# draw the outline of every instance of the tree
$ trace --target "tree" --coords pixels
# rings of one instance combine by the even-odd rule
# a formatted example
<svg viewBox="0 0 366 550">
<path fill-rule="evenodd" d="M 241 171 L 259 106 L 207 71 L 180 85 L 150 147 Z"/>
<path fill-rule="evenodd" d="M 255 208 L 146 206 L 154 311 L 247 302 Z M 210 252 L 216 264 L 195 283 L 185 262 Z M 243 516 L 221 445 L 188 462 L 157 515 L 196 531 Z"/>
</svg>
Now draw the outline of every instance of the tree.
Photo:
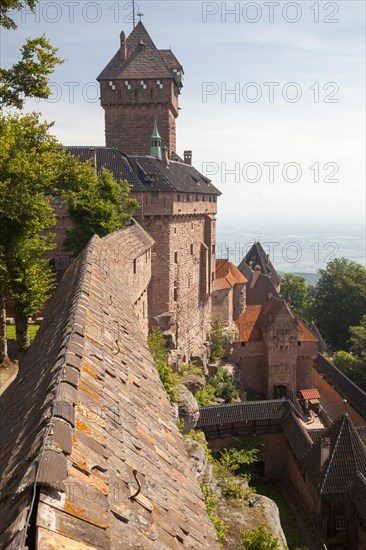
<svg viewBox="0 0 366 550">
<path fill-rule="evenodd" d="M 102 169 L 98 175 L 89 163 L 79 163 L 75 158 L 70 156 L 67 160 L 60 178 L 59 187 L 67 204 L 70 217 L 73 223 L 72 228 L 67 231 L 64 247 L 75 256 L 79 254 L 93 235 L 104 236 L 123 227 L 130 221 L 132 213 L 138 206 L 138 201 L 130 198 L 130 184 L 126 181 L 116 181 L 108 170 Z"/>
<path fill-rule="evenodd" d="M 55 67 L 59 64 L 63 63 L 63 60 L 56 56 L 58 49 L 52 46 L 46 36 L 42 34 L 41 38 L 27 39 L 21 50 L 21 59 L 9 69 L 0 68 L 0 107 L 14 107 L 18 109 L 22 109 L 27 97 L 32 97 L 46 99 L 51 95 L 51 91 L 48 80 L 49 75 L 54 72 Z"/>
<path fill-rule="evenodd" d="M 366 314 L 361 320 L 360 325 L 350 328 L 351 339 L 351 345 L 350 352 L 340 350 L 334 354 L 333 359 L 334 364 L 338 368 L 356 384 L 366 392 Z"/>
<path fill-rule="evenodd" d="M 359 325 L 362 316 L 366 314 L 366 269 L 359 263 L 342 258 L 332 260 L 327 266 L 325 270 L 320 270 L 320 278 L 313 292 L 312 314 L 321 333 L 327 342 L 336 350 L 342 349 L 348 351 L 350 347 L 350 327 Z"/>
<path fill-rule="evenodd" d="M 57 141 L 49 132 L 51 125 L 40 121 L 39 116 L 34 113 L 22 117 L 18 115 L 0 115 L 0 297 L 14 300 L 17 338 L 20 349 L 24 351 L 29 345 L 27 318 L 37 312 L 42 307 L 53 284 L 52 271 L 41 257 L 44 252 L 53 248 L 53 236 L 50 231 L 55 223 L 55 217 L 51 202 L 51 195 L 56 187 L 58 175 L 64 156 Z"/>
<path fill-rule="evenodd" d="M 44 34 L 40 37 L 32 39 L 28 38 L 21 49 L 21 60 L 8 69 L 0 68 L 0 107 L 14 107 L 22 110 L 26 97 L 32 97 L 46 99 L 51 95 L 51 90 L 48 83 L 48 76 L 53 73 L 56 66 L 63 63 L 63 60 L 57 56 L 58 49 L 53 47 Z M 14 11 L 20 10 L 27 6 L 34 12 L 35 11 L 38 0 L 0 0 L 0 25 L 7 29 L 16 29 L 17 25 L 11 16 Z"/>
<path fill-rule="evenodd" d="M 160 378 L 166 392 L 172 402 L 176 402 L 178 395 L 178 385 L 181 380 L 180 376 L 174 373 L 168 363 L 169 350 L 166 344 L 163 333 L 159 327 L 153 327 L 148 338 L 148 346 L 153 358 Z"/>
<path fill-rule="evenodd" d="M 301 276 L 288 273 L 283 276 L 281 282 L 281 294 L 287 302 L 291 301 L 291 306 L 296 314 L 302 317 L 306 317 L 307 313 L 308 297 L 308 289 L 305 278 Z"/>
<path fill-rule="evenodd" d="M 0 0 L 0 24 L 6 29 L 16 29 L 17 26 L 14 20 L 10 16 L 14 11 L 18 11 L 22 9 L 27 6 L 34 12 L 38 0 Z"/>
</svg>

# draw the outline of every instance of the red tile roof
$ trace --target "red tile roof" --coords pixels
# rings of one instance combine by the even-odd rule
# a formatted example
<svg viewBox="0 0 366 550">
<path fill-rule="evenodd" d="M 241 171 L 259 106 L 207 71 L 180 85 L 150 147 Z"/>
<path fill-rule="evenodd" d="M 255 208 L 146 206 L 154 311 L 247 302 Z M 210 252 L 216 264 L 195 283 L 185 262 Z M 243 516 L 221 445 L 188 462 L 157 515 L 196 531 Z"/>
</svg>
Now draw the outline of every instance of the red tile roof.
<svg viewBox="0 0 366 550">
<path fill-rule="evenodd" d="M 248 281 L 237 268 L 236 266 L 227 260 L 223 259 L 217 259 L 216 262 L 216 277 L 214 289 L 215 291 L 220 290 L 232 288 L 236 284 L 244 284 Z"/>
<path fill-rule="evenodd" d="M 261 313 L 262 306 L 258 305 L 254 306 L 247 306 L 245 310 L 241 316 L 235 321 L 239 331 L 237 342 L 244 342 L 256 340 L 261 340 L 261 332 L 259 327 L 257 323 L 259 317 Z"/>
<path fill-rule="evenodd" d="M 318 337 L 314 334 L 312 330 L 308 328 L 304 321 L 298 318 L 299 338 L 298 336 L 299 341 L 310 342 L 317 342 L 319 341 Z"/>
<path fill-rule="evenodd" d="M 320 399 L 320 395 L 318 390 L 316 389 L 309 389 L 305 390 L 301 390 L 302 397 L 305 399 Z"/>
</svg>

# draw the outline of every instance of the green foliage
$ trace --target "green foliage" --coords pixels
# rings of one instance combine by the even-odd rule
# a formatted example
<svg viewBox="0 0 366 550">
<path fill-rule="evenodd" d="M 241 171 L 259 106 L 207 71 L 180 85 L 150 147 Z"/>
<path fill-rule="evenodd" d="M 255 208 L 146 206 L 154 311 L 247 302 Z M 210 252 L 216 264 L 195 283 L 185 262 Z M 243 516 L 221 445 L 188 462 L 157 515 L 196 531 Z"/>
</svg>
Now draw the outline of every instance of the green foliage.
<svg viewBox="0 0 366 550">
<path fill-rule="evenodd" d="M 43 35 L 40 37 L 32 39 L 28 38 L 21 49 L 21 59 L 9 69 L 0 68 L 0 106 L 5 107 L 14 107 L 18 109 L 23 109 L 26 97 L 47 98 L 51 95 L 51 90 L 49 86 L 49 75 L 53 73 L 56 66 L 63 63 L 63 60 L 57 56 L 58 49 L 52 46 L 44 34 Z"/>
<path fill-rule="evenodd" d="M 215 398 L 224 399 L 225 403 L 232 403 L 237 399 L 238 393 L 233 383 L 231 375 L 221 366 L 217 371 L 216 375 L 210 378 L 206 386 L 196 392 L 195 396 L 197 401 L 200 406 L 209 406 L 216 403 Z"/>
<path fill-rule="evenodd" d="M 313 292 L 312 315 L 321 333 L 327 342 L 336 350 L 350 351 L 350 327 L 358 326 L 366 312 L 366 269 L 359 263 L 342 258 L 330 261 L 325 270 L 320 270 L 320 278 Z"/>
<path fill-rule="evenodd" d="M 226 480 L 222 487 L 223 496 L 228 500 L 242 500 L 248 492 L 244 488 L 242 480 L 238 479 L 233 476 L 227 479 Z"/>
<path fill-rule="evenodd" d="M 281 296 L 287 301 L 291 300 L 291 306 L 295 313 L 301 317 L 307 318 L 308 314 L 308 305 L 309 297 L 308 288 L 304 277 L 288 273 L 283 276 L 281 282 Z"/>
<path fill-rule="evenodd" d="M 96 234 L 102 237 L 125 226 L 129 222 L 134 211 L 138 207 L 138 202 L 130 197 L 130 186 L 127 181 L 116 181 L 108 170 L 102 169 L 98 175 L 88 162 L 81 164 L 74 158 L 70 156 L 67 160 L 59 182 L 60 190 L 66 201 L 70 216 L 73 222 L 73 227 L 67 231 L 64 245 L 65 249 L 77 256 L 86 245 L 92 236 Z"/>
<path fill-rule="evenodd" d="M 6 29 L 16 29 L 17 27 L 16 22 L 10 17 L 14 11 L 18 11 L 26 7 L 30 8 L 31 11 L 34 12 L 37 4 L 37 0 L 0 0 L 0 25 Z"/>
<path fill-rule="evenodd" d="M 335 365 L 338 368 L 356 384 L 366 392 L 366 315 L 364 315 L 359 325 L 350 328 L 351 339 L 350 337 L 351 345 L 350 352 L 340 350 L 333 355 L 332 361 Z"/>
<path fill-rule="evenodd" d="M 187 367 L 187 365 L 183 363 L 179 368 L 178 372 L 181 376 L 190 375 L 202 377 L 204 376 L 204 372 L 203 367 L 196 366 L 193 362 L 190 362 Z"/>
<path fill-rule="evenodd" d="M 231 403 L 235 401 L 238 397 L 238 393 L 233 383 L 232 378 L 229 372 L 222 367 L 220 367 L 217 372 L 215 376 L 209 381 L 214 389 L 215 397 L 220 398 L 225 400 L 225 403 Z"/>
<path fill-rule="evenodd" d="M 15 324 L 7 324 L 6 327 L 7 338 L 9 341 L 13 340 L 13 342 L 16 338 Z M 36 336 L 40 326 L 38 323 L 33 323 L 29 325 L 29 336 L 31 343 L 35 338 Z"/>
<path fill-rule="evenodd" d="M 178 418 L 177 423 L 176 421 L 177 425 L 177 426 L 181 434 L 183 434 L 184 430 L 184 427 L 185 423 L 183 418 Z"/>
<path fill-rule="evenodd" d="M 168 358 L 169 352 L 163 335 L 159 327 L 153 327 L 148 339 L 148 346 L 152 355 L 165 390 L 172 402 L 177 402 L 177 387 L 181 381 L 180 376 L 174 373 L 172 369 L 168 364 Z"/>
<path fill-rule="evenodd" d="M 239 543 L 236 548 L 236 550 L 279 550 L 280 547 L 277 538 L 273 537 L 264 525 L 260 525 L 260 526 L 253 530 L 246 530 L 242 531 L 241 535 L 241 539 Z"/>
<path fill-rule="evenodd" d="M 196 392 L 195 397 L 200 407 L 201 406 L 209 406 L 215 404 L 215 389 L 211 384 L 207 384 L 206 386 Z"/>
<path fill-rule="evenodd" d="M 17 320 L 25 327 L 22 331 L 24 337 L 22 342 L 18 339 L 18 343 L 22 349 L 28 345 L 26 318 L 38 312 L 45 302 L 53 285 L 53 274 L 46 261 L 41 258 L 43 254 L 54 247 L 53 236 L 50 231 L 55 223 L 55 217 L 50 198 L 57 186 L 58 173 L 64 159 L 64 154 L 55 138 L 50 133 L 50 125 L 40 121 L 39 115 L 33 113 L 22 117 L 18 115 L 0 115 L 0 232 L 1 236 L 0 249 L 0 294 L 14 301 Z"/>
<path fill-rule="evenodd" d="M 224 521 L 218 516 L 217 511 L 217 503 L 218 497 L 204 481 L 201 487 L 202 492 L 206 508 L 210 519 L 213 525 L 215 531 L 218 538 L 219 544 L 222 545 L 226 538 L 228 533 L 228 527 Z"/>
<path fill-rule="evenodd" d="M 220 454 L 219 462 L 222 467 L 229 472 L 234 473 L 242 469 L 243 465 L 251 465 L 257 461 L 258 453 L 258 448 L 249 449 L 241 448 L 235 448 L 234 446 L 229 448 L 225 448 Z"/>
<path fill-rule="evenodd" d="M 183 437 L 186 439 L 191 439 L 198 442 L 203 448 L 204 449 L 209 462 L 214 463 L 214 460 L 211 449 L 209 447 L 205 437 L 204 432 L 200 430 L 196 431 L 197 430 L 191 430 L 191 431 Z"/>
<path fill-rule="evenodd" d="M 225 351 L 225 337 L 223 331 L 222 322 L 220 317 L 218 316 L 215 320 L 212 326 L 211 334 L 210 336 L 213 347 L 211 356 L 213 360 L 220 360 L 223 358 Z"/>
</svg>

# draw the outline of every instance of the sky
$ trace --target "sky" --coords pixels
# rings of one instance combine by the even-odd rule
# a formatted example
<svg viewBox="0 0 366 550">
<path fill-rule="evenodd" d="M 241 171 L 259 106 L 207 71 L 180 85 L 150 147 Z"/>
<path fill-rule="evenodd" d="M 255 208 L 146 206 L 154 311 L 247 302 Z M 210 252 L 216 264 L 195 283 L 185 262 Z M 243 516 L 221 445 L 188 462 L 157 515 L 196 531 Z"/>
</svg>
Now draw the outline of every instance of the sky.
<svg viewBox="0 0 366 550">
<path fill-rule="evenodd" d="M 360 240 L 365 222 L 365 4 L 363 0 L 277 2 L 203 2 L 196 0 L 167 1 L 141 0 L 136 3 L 136 11 L 144 14 L 142 20 L 158 48 L 171 48 L 184 67 L 185 81 L 180 100 L 181 112 L 177 123 L 178 141 L 177 151 L 181 156 L 184 149 L 192 149 L 194 165 L 211 179 L 223 194 L 219 202 L 219 222 L 223 231 L 248 224 L 304 224 L 309 226 L 342 227 L 356 226 Z M 42 0 L 35 16 L 24 10 L 17 14 L 18 30 L 1 32 L 1 64 L 6 68 L 18 60 L 19 49 L 27 36 L 35 37 L 45 32 L 66 62 L 52 75 L 54 95 L 49 101 L 27 101 L 26 109 L 40 111 L 47 120 L 56 122 L 53 131 L 63 144 L 84 145 L 104 145 L 104 118 L 95 79 L 119 47 L 119 33 L 124 29 L 127 35 L 132 29 L 132 2 L 115 0 L 89 1 L 54 1 Z"/>
</svg>

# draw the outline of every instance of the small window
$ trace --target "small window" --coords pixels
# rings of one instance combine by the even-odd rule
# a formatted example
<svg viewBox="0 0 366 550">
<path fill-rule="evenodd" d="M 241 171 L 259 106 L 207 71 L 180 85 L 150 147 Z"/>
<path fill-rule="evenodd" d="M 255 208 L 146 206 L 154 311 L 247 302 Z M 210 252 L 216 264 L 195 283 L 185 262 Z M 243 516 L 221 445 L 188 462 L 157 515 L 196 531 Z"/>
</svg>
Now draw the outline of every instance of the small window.
<svg viewBox="0 0 366 550">
<path fill-rule="evenodd" d="M 245 348 L 246 346 L 246 342 L 241 342 L 241 347 Z"/>
<path fill-rule="evenodd" d="M 194 224 L 192 221 L 191 226 L 191 230 L 194 230 Z"/>
<path fill-rule="evenodd" d="M 186 197 L 186 201 L 189 202 L 190 201 L 190 197 L 189 193 Z"/>
<path fill-rule="evenodd" d="M 174 301 L 177 302 L 178 298 L 178 289 L 176 288 L 174 288 Z"/>
<path fill-rule="evenodd" d="M 300 348 L 301 344 L 301 341 L 298 341 L 298 345 Z"/>
<path fill-rule="evenodd" d="M 159 199 L 159 192 L 155 192 L 157 191 L 153 192 L 152 193 L 152 202 L 157 202 Z"/>
<path fill-rule="evenodd" d="M 174 263 L 176 263 L 177 265 L 178 261 L 178 252 L 174 252 Z"/>
<path fill-rule="evenodd" d="M 212 254 L 215 255 L 216 250 L 216 246 L 214 243 L 212 246 Z"/>
<path fill-rule="evenodd" d="M 175 226 L 174 228 L 174 234 L 178 233 L 177 232 L 177 228 Z"/>
<path fill-rule="evenodd" d="M 190 246 L 190 254 L 193 255 L 194 253 L 194 246 L 192 243 Z"/>
<path fill-rule="evenodd" d="M 181 201 L 181 197 L 179 193 L 177 196 L 177 201 L 180 202 Z"/>
<path fill-rule="evenodd" d="M 215 280 L 215 272 L 212 272 L 212 282 L 216 281 Z"/>
<path fill-rule="evenodd" d="M 137 270 L 137 262 L 136 258 L 133 262 L 133 273 L 136 274 Z"/>
</svg>

